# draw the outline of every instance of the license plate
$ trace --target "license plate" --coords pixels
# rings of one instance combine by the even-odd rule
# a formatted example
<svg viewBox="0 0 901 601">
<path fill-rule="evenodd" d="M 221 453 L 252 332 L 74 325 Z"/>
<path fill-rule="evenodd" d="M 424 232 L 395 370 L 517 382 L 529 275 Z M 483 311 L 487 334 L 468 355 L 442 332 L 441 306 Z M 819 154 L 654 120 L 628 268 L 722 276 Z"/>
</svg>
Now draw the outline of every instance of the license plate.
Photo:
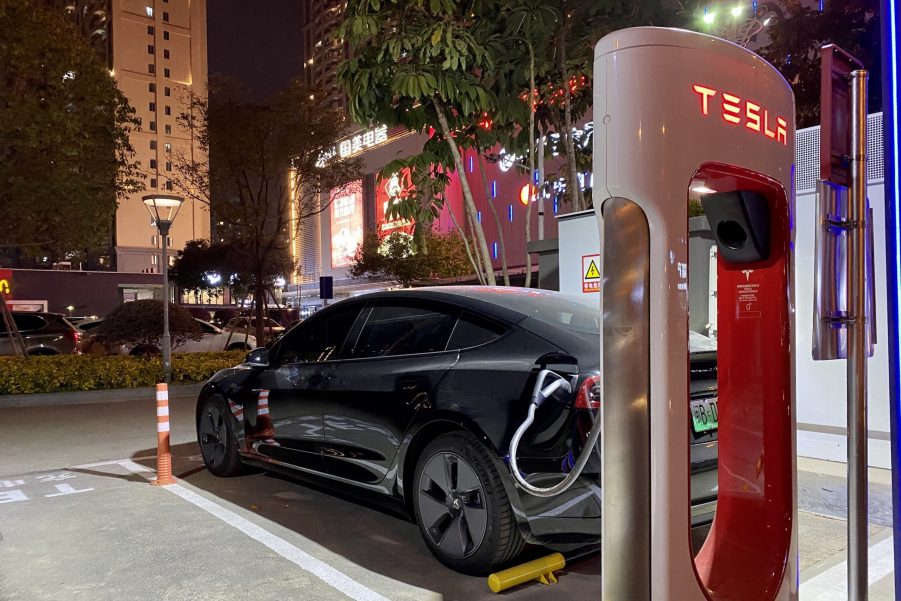
<svg viewBox="0 0 901 601">
<path fill-rule="evenodd" d="M 701 433 L 718 429 L 718 423 L 717 398 L 710 398 L 695 401 L 691 401 L 690 406 L 693 428 L 696 433 Z"/>
</svg>

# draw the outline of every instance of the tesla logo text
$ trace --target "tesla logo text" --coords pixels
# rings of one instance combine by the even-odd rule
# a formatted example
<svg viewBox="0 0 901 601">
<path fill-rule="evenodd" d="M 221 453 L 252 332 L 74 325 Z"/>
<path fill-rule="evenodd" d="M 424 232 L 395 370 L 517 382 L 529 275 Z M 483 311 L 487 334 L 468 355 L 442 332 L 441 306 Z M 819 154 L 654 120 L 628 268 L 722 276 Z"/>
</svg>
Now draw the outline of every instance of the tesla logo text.
<svg viewBox="0 0 901 601">
<path fill-rule="evenodd" d="M 701 115 L 708 116 L 717 106 L 720 111 L 722 119 L 729 124 L 740 126 L 743 122 L 745 128 L 787 145 L 787 121 L 782 117 L 770 115 L 769 110 L 751 101 L 727 92 L 720 92 L 712 88 L 695 84 L 692 90 L 701 98 Z"/>
</svg>

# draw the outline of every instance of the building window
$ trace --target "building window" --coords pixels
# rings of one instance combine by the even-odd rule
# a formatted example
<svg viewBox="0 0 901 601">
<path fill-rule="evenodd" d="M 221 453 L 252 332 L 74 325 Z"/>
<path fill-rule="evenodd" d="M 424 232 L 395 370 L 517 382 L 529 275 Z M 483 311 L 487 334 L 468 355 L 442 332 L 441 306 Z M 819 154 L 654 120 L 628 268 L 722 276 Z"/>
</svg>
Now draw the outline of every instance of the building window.
<svg viewBox="0 0 901 601">
<path fill-rule="evenodd" d="M 151 239 L 150 245 L 156 247 L 158 244 L 158 237 L 157 235 L 153 235 L 149 238 Z"/>
<path fill-rule="evenodd" d="M 156 103 L 154 102 L 150 102 L 149 105 L 149 109 L 151 112 L 155 112 L 156 110 Z"/>
<path fill-rule="evenodd" d="M 154 44 L 153 46 L 152 44 L 147 46 L 148 52 L 150 54 L 154 54 L 155 50 Z"/>
<path fill-rule="evenodd" d="M 165 40 L 169 40 L 170 38 L 170 33 L 168 30 L 164 30 L 163 35 L 163 39 Z"/>
<path fill-rule="evenodd" d="M 157 169 L 158 165 L 157 160 L 155 159 L 150 159 L 150 168 L 153 169 Z"/>
<path fill-rule="evenodd" d="M 150 149 L 152 150 L 156 150 L 157 148 L 157 141 L 155 140 L 150 140 L 149 145 L 150 143 Z"/>
<path fill-rule="evenodd" d="M 165 133 L 167 134 L 171 134 L 172 132 L 171 126 L 170 124 L 166 124 L 164 127 Z"/>
<path fill-rule="evenodd" d="M 148 26 L 147 27 L 147 32 L 149 35 L 153 35 L 155 34 L 155 30 L 154 26 L 150 25 Z"/>
<path fill-rule="evenodd" d="M 150 84 L 149 82 L 148 88 L 150 93 L 155 93 L 156 91 L 156 84 L 152 82 Z"/>
<path fill-rule="evenodd" d="M 151 264 L 153 265 L 157 265 L 159 260 L 159 259 L 158 255 L 154 254 L 152 255 L 151 256 Z"/>
<path fill-rule="evenodd" d="M 170 142 L 169 144 L 168 142 L 164 144 L 164 149 L 166 153 L 170 153 L 172 148 Z"/>
<path fill-rule="evenodd" d="M 168 49 L 164 49 L 164 59 L 169 59 L 170 57 L 170 52 Z"/>
<path fill-rule="evenodd" d="M 148 64 L 148 73 L 153 74 L 155 73 L 155 65 L 151 63 L 152 64 Z"/>
<path fill-rule="evenodd" d="M 171 88 L 169 87 L 164 87 L 164 96 L 168 97 L 171 96 Z"/>
<path fill-rule="evenodd" d="M 168 236 L 167 237 L 167 244 L 168 246 L 172 246 L 173 242 L 172 237 Z M 171 264 L 173 257 L 170 257 L 170 264 Z"/>
<path fill-rule="evenodd" d="M 164 68 L 164 77 L 169 78 L 171 74 L 170 69 L 168 68 Z"/>
<path fill-rule="evenodd" d="M 150 187 L 153 188 L 157 188 L 157 179 L 155 178 L 151 178 L 150 181 Z"/>
<path fill-rule="evenodd" d="M 169 172 L 173 171 L 172 170 L 172 163 L 168 161 L 165 164 L 165 170 Z"/>
<path fill-rule="evenodd" d="M 167 181 L 165 185 L 166 190 L 171 191 L 173 190 L 173 182 L 171 181 Z"/>
<path fill-rule="evenodd" d="M 145 6 L 145 11 L 147 16 L 149 17 L 153 17 L 154 13 L 154 11 L 153 7 L 149 6 Z"/>
<path fill-rule="evenodd" d="M 163 12 L 163 20 L 164 22 L 168 22 L 169 20 L 169 13 L 167 12 Z"/>
<path fill-rule="evenodd" d="M 156 131 L 156 121 L 150 121 L 149 123 L 149 127 L 150 131 Z"/>
<path fill-rule="evenodd" d="M 164 107 L 164 111 L 165 115 L 171 115 L 171 107 L 167 105 L 167 106 Z"/>
</svg>

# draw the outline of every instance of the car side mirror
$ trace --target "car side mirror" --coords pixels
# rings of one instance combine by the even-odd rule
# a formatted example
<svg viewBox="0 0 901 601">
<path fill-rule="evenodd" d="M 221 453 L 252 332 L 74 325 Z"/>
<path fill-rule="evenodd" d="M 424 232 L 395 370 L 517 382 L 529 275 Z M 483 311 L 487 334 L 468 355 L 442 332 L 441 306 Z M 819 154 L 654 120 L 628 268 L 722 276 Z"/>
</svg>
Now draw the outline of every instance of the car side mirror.
<svg viewBox="0 0 901 601">
<path fill-rule="evenodd" d="M 268 348 L 260 347 L 262 348 L 257 348 L 248 353 L 245 358 L 245 364 L 257 367 L 268 367 L 269 365 Z"/>
</svg>

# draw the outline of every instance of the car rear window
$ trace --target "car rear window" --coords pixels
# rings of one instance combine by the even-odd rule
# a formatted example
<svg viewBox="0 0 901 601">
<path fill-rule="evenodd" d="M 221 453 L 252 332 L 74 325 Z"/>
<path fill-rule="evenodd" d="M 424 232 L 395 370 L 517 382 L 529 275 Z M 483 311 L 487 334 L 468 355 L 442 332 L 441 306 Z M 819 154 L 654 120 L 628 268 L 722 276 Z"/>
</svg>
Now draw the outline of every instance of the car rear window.
<svg viewBox="0 0 901 601">
<path fill-rule="evenodd" d="M 353 354 L 354 358 L 418 354 L 445 350 L 452 331 L 457 320 L 455 315 L 431 309 L 401 306 L 377 306 L 372 311 L 358 338 Z"/>
<path fill-rule="evenodd" d="M 581 333 L 599 335 L 600 329 L 600 315 L 599 304 L 596 297 L 592 300 L 584 300 L 578 297 L 561 294 L 551 296 L 542 294 L 524 295 L 517 298 L 515 304 L 512 308 L 527 315 L 531 318 L 557 328 L 561 327 Z"/>
</svg>

